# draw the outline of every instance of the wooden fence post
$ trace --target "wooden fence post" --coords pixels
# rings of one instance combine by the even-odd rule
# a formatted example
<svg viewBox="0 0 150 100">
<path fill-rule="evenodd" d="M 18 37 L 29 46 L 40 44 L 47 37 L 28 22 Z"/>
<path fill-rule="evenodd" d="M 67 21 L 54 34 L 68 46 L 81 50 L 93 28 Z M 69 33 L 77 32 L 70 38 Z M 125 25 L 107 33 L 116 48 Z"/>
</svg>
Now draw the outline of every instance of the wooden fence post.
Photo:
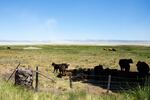
<svg viewBox="0 0 150 100">
<path fill-rule="evenodd" d="M 72 88 L 72 82 L 71 75 L 69 75 L 69 78 L 70 88 Z"/>
<path fill-rule="evenodd" d="M 108 78 L 107 91 L 107 93 L 109 93 L 111 81 L 111 75 L 109 75 Z"/>
<path fill-rule="evenodd" d="M 37 93 L 38 89 L 38 65 L 36 68 L 36 77 L 35 90 Z"/>
</svg>

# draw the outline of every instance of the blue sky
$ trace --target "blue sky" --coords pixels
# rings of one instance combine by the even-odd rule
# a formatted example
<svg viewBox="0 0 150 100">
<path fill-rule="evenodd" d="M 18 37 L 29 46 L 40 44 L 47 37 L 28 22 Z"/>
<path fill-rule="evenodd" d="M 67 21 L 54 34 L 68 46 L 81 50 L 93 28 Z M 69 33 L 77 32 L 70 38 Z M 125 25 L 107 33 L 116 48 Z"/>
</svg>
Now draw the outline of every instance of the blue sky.
<svg viewBox="0 0 150 100">
<path fill-rule="evenodd" d="M 145 40 L 150 40 L 150 0 L 0 0 L 0 40 L 89 40 Z"/>
</svg>

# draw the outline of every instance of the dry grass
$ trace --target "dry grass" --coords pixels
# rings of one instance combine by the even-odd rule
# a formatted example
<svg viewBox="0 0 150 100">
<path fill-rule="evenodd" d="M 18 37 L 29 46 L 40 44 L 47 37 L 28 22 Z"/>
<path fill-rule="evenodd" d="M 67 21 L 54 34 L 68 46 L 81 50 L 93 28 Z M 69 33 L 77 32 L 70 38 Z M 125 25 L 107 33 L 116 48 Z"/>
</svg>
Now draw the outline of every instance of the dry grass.
<svg viewBox="0 0 150 100">
<path fill-rule="evenodd" d="M 48 76 L 53 78 L 55 79 L 57 83 L 53 83 L 49 80 L 46 79 L 42 77 L 40 77 L 40 81 L 39 85 L 41 90 L 55 92 L 60 92 L 60 94 L 65 91 L 70 91 L 69 84 L 69 80 L 68 80 L 64 78 L 62 79 L 56 78 L 56 74 L 52 73 L 53 69 L 51 65 L 52 62 L 59 63 L 64 63 L 62 62 L 68 63 L 70 64 L 69 68 L 89 67 L 92 68 L 96 65 L 101 64 L 105 67 L 120 69 L 118 63 L 119 59 L 122 58 L 132 58 L 134 62 L 134 63 L 131 67 L 131 71 L 136 71 L 136 66 L 135 66 L 138 60 L 146 61 L 149 65 L 150 63 L 150 47 L 138 46 L 113 46 L 115 47 L 107 46 L 67 46 L 37 45 L 36 48 L 42 48 L 40 49 L 25 49 L 27 50 L 23 49 L 29 46 L 9 46 L 12 48 L 8 50 L 6 46 L 0 46 L 0 75 L 10 75 L 10 74 L 17 65 L 19 61 L 20 63 L 21 61 L 21 66 L 26 66 L 26 67 L 30 66 L 34 70 L 37 65 L 39 66 L 39 70 Z M 92 87 L 87 86 L 82 83 L 78 82 L 79 83 L 73 83 L 74 86 L 74 90 L 86 90 L 87 87 L 90 88 Z M 112 52 L 114 51 L 108 51 L 102 50 L 105 48 L 114 48 L 118 51 Z M 98 88 L 94 89 L 97 91 L 101 90 L 104 91 L 101 89 L 96 89 Z"/>
</svg>

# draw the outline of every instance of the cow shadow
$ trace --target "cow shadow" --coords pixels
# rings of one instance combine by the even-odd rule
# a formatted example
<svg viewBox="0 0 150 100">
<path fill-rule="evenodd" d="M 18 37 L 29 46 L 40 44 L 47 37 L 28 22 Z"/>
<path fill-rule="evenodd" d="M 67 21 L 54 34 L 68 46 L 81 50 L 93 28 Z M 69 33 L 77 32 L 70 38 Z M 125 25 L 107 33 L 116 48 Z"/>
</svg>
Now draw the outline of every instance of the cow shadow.
<svg viewBox="0 0 150 100">
<path fill-rule="evenodd" d="M 85 69 L 79 68 L 81 69 L 76 69 L 72 70 L 72 79 L 75 83 L 75 81 L 79 81 L 83 83 L 87 83 L 92 85 L 102 87 L 100 88 L 108 89 L 114 92 L 119 92 L 133 89 L 140 86 L 144 86 L 144 85 L 148 84 L 148 76 L 150 76 L 150 74 L 149 74 L 145 77 L 140 77 L 139 73 L 137 72 L 128 72 L 115 69 L 108 69 L 110 68 L 103 69 L 101 65 L 98 66 L 100 66 L 98 70 L 97 68 L 95 71 L 96 66 L 95 68 L 88 69 L 90 68 L 87 69 L 83 68 Z"/>
</svg>

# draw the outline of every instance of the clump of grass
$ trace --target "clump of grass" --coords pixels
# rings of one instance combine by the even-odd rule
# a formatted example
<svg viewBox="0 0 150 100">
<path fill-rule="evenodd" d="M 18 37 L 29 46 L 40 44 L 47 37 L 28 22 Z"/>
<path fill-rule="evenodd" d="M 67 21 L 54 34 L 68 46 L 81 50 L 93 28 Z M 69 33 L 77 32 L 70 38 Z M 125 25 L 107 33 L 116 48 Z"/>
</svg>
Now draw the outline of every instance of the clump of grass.
<svg viewBox="0 0 150 100">
<path fill-rule="evenodd" d="M 85 91 L 81 91 L 79 92 L 70 92 L 68 95 L 68 100 L 80 100 L 78 99 L 82 100 L 86 100 L 86 96 L 87 98 L 86 94 L 87 95 Z"/>
<path fill-rule="evenodd" d="M 149 95 L 150 91 L 150 86 L 140 87 L 141 86 L 138 87 L 133 90 L 131 90 L 123 94 L 125 98 L 129 98 L 130 96 L 130 100 L 150 100 L 150 93 Z"/>
<path fill-rule="evenodd" d="M 0 99 L 3 100 L 31 100 L 32 98 L 33 91 L 30 91 L 24 88 L 17 86 L 15 86 L 11 83 L 7 83 L 3 81 L 1 81 L 0 86 Z"/>
</svg>

